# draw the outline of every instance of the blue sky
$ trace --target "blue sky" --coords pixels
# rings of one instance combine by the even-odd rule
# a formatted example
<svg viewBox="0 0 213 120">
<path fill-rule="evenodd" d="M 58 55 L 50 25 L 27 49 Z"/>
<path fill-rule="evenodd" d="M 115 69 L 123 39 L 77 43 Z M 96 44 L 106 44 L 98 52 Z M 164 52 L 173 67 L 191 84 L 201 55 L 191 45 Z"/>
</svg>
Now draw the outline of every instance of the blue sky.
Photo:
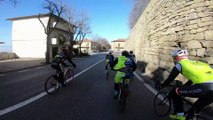
<svg viewBox="0 0 213 120">
<path fill-rule="evenodd" d="M 76 10 L 81 11 L 86 11 L 90 18 L 90 23 L 92 34 L 88 36 L 86 36 L 90 38 L 95 35 L 108 39 L 110 41 L 121 38 L 127 38 L 129 34 L 128 23 L 128 18 L 130 13 L 131 7 L 131 0 L 67 0 L 67 3 L 75 8 Z M 0 51 L 11 51 L 11 38 L 12 22 L 5 19 L 10 18 L 33 15 L 40 13 L 46 13 L 46 11 L 42 8 L 42 4 L 45 0 L 19 0 L 19 4 L 14 8 L 14 6 L 5 1 L 6 2 L 0 2 L 0 42 L 5 42 L 5 44 L 0 44 Z"/>
</svg>

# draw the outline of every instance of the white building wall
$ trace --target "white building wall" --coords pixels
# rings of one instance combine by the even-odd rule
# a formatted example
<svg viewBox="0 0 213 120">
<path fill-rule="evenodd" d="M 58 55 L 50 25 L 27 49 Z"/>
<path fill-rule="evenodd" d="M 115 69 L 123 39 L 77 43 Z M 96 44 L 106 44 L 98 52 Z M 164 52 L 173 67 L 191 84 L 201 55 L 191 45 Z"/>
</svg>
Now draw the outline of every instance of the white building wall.
<svg viewBox="0 0 213 120">
<path fill-rule="evenodd" d="M 20 57 L 30 57 L 41 58 L 45 58 L 46 44 L 46 35 L 44 31 L 44 29 L 38 18 L 34 18 L 30 19 L 16 20 L 13 21 L 12 32 L 12 50 Z M 48 18 L 42 18 L 42 22 L 43 20 L 45 24 L 46 23 L 48 22 Z"/>
</svg>

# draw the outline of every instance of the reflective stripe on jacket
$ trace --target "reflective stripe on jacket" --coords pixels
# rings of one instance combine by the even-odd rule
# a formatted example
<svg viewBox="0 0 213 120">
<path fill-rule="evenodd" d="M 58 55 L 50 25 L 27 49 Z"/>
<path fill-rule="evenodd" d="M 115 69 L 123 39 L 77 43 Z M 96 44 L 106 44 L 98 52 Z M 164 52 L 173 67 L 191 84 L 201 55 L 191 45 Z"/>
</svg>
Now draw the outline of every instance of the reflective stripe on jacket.
<svg viewBox="0 0 213 120">
<path fill-rule="evenodd" d="M 193 84 L 196 84 L 208 82 L 212 82 L 213 80 L 213 69 L 207 64 L 199 61 L 195 61 L 186 59 L 179 61 L 179 64 L 181 64 L 182 70 L 182 75 L 193 82 Z"/>
</svg>

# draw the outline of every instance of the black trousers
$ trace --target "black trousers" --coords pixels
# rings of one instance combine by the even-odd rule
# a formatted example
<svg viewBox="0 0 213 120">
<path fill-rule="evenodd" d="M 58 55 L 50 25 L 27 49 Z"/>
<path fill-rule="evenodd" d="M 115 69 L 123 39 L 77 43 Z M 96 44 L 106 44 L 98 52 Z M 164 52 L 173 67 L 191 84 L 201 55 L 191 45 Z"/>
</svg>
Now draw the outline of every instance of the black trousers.
<svg viewBox="0 0 213 120">
<path fill-rule="evenodd" d="M 193 116 L 194 112 L 198 113 L 206 106 L 212 103 L 213 101 L 213 83 L 205 83 L 201 84 L 197 84 L 188 86 L 185 86 L 179 87 L 178 91 L 180 95 L 180 96 L 176 94 L 175 88 L 172 92 L 171 95 L 171 96 L 173 100 L 175 108 L 175 112 L 183 112 L 183 99 L 182 101 L 181 96 L 187 97 L 198 98 L 198 99 L 194 104 L 192 108 L 190 110 L 188 114 L 189 118 L 191 118 Z"/>
</svg>

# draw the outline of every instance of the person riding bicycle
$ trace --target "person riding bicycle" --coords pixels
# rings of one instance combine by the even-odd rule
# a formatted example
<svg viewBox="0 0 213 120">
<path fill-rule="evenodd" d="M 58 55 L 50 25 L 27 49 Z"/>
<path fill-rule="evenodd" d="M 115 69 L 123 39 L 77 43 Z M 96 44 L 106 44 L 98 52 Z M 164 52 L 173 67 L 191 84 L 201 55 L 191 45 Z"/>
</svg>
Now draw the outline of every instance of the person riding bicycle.
<svg viewBox="0 0 213 120">
<path fill-rule="evenodd" d="M 134 61 L 135 62 L 136 62 L 135 55 L 133 52 L 133 51 L 128 52 L 130 53 L 129 56 L 130 54 L 130 59 L 131 57 Z"/>
<path fill-rule="evenodd" d="M 186 78 L 188 79 L 187 83 L 183 86 L 178 87 L 173 90 L 172 93 L 172 97 L 174 105 L 175 111 L 175 113 L 168 116 L 172 119 L 179 120 L 189 120 L 193 118 L 194 112 L 197 113 L 206 106 L 213 102 L 213 70 L 209 64 L 199 61 L 189 60 L 188 57 L 188 52 L 185 50 L 179 49 L 181 50 L 176 50 L 172 52 L 172 56 L 174 61 L 175 66 L 173 68 L 170 74 L 167 79 L 163 83 L 156 86 L 156 88 L 163 88 L 170 84 L 178 75 L 180 73 Z M 181 97 L 181 96 L 185 97 L 189 97 L 198 98 L 196 102 L 194 103 L 193 108 L 190 109 L 189 112 L 184 115 L 183 108 L 183 101 Z"/>
<path fill-rule="evenodd" d="M 61 86 L 65 86 L 64 81 L 64 80 L 63 76 L 64 78 L 63 73 L 64 75 L 63 71 L 64 73 L 62 66 L 67 66 L 67 64 L 65 62 L 67 59 L 71 65 L 72 64 L 75 69 L 76 65 L 76 64 L 73 63 L 71 59 L 70 60 L 68 56 L 66 55 L 69 55 L 65 53 L 65 49 L 64 51 L 62 47 L 61 53 L 60 51 L 59 55 L 56 55 L 51 62 L 51 66 L 54 70 L 55 68 L 59 74 L 59 82 L 63 85 Z"/>
<path fill-rule="evenodd" d="M 113 62 L 113 68 L 116 72 L 117 70 L 114 80 L 114 97 L 112 98 L 116 99 L 118 97 L 119 91 L 119 84 L 122 82 L 123 78 L 128 81 L 129 79 L 130 79 L 131 72 L 134 71 L 135 71 L 136 67 L 136 66 L 135 62 L 128 58 L 129 57 L 129 53 L 127 51 L 123 51 L 121 56 L 117 56 L 119 57 Z M 129 88 L 128 87 L 128 82 L 127 83 L 125 87 Z"/>
<path fill-rule="evenodd" d="M 105 60 L 106 63 L 105 68 L 106 72 L 107 70 L 108 64 L 110 67 L 111 68 L 112 68 L 112 64 L 114 60 L 114 56 L 113 56 L 111 51 L 106 55 Z"/>
</svg>

